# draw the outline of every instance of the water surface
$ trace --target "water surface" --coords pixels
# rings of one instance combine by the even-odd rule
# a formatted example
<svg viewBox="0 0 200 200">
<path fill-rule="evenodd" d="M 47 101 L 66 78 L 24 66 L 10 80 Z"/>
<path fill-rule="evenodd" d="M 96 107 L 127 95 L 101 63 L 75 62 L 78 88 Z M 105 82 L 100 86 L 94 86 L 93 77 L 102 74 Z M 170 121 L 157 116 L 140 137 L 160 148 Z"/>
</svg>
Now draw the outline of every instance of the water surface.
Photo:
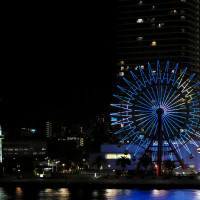
<svg viewBox="0 0 200 200">
<path fill-rule="evenodd" d="M 47 188 L 39 189 L 27 187 L 22 188 L 20 187 L 0 187 L 0 200 L 19 199 L 17 200 L 24 199 L 51 200 L 109 200 L 200 200 L 200 190 L 194 189 L 175 189 L 161 190 L 153 189 L 149 190 L 129 189 L 97 189 L 95 190 L 91 189 L 65 188 Z"/>
</svg>

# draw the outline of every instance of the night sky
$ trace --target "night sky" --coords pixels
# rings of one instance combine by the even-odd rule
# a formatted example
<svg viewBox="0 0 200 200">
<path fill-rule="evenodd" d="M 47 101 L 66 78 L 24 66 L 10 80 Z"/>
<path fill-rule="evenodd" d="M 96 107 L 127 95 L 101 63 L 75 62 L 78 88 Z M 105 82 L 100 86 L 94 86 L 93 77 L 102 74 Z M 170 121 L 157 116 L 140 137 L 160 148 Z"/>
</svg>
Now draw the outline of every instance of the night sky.
<svg viewBox="0 0 200 200">
<path fill-rule="evenodd" d="M 98 2 L 94 1 L 74 1 L 73 3 L 61 4 L 45 4 L 10 5 L 6 7 L 4 11 L 2 33 L 3 31 L 2 43 L 1 65 L 0 92 L 1 123 L 6 126 L 26 126 L 50 119 L 63 120 L 80 121 L 96 115 L 100 113 L 105 113 L 108 109 L 112 92 L 112 78 L 115 74 L 113 54 L 113 19 L 114 5 L 112 1 L 102 1 Z"/>
</svg>

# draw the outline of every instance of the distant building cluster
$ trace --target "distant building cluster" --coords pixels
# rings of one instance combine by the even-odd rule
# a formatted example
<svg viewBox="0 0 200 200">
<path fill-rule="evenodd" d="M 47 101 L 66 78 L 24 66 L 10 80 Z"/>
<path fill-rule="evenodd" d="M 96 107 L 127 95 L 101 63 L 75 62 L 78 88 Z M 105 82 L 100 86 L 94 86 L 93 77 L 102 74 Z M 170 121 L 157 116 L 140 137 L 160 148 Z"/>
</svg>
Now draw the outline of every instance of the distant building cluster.
<svg viewBox="0 0 200 200">
<path fill-rule="evenodd" d="M 68 123 L 49 121 L 45 121 L 43 132 L 39 129 L 35 127 L 24 127 L 15 130 L 17 131 L 15 132 L 2 131 L 2 135 L 3 141 L 0 145 L 2 145 L 2 161 L 4 165 L 4 170 L 8 172 L 17 171 L 20 165 L 20 170 L 25 170 L 33 167 L 39 168 L 43 167 L 47 170 L 52 170 L 52 167 L 55 168 L 56 162 L 61 161 L 64 166 L 69 160 L 77 163 L 81 166 L 88 162 L 88 157 L 90 152 L 96 152 L 100 151 L 100 146 L 105 142 L 109 142 L 114 143 L 113 133 L 112 133 L 110 125 L 110 120 L 109 116 L 102 114 L 104 115 L 99 115 L 82 124 L 80 123 Z M 33 166 L 29 166 L 31 162 Z"/>
</svg>

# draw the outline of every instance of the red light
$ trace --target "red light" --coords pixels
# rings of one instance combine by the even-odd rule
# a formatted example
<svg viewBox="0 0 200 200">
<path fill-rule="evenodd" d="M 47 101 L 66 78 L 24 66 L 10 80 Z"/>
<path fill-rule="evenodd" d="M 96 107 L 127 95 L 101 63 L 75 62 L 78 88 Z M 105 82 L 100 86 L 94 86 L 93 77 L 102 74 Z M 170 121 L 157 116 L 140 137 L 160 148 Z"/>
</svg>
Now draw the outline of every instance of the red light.
<svg viewBox="0 0 200 200">
<path fill-rule="evenodd" d="M 159 166 L 157 164 L 156 175 L 159 176 Z"/>
</svg>

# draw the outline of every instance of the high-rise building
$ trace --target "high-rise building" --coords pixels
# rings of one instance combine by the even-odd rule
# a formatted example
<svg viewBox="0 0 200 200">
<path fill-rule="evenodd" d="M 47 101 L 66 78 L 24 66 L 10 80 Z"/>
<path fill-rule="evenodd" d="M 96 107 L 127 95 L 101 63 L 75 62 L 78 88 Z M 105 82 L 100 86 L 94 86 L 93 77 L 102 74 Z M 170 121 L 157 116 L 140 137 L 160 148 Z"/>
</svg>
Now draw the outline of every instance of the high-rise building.
<svg viewBox="0 0 200 200">
<path fill-rule="evenodd" d="M 153 69 L 152 73 L 156 76 L 157 64 L 158 59 L 163 74 L 168 60 L 169 62 L 169 73 L 173 74 L 175 70 L 174 69 L 177 63 L 179 63 L 178 74 L 182 72 L 187 67 L 186 76 L 190 76 L 195 73 L 198 74 L 192 80 L 191 82 L 195 83 L 199 82 L 200 76 L 200 41 L 199 28 L 200 16 L 199 12 L 200 0 L 169 0 L 165 1 L 161 0 L 117 0 L 116 16 L 115 37 L 115 57 L 118 68 L 117 81 L 121 81 L 119 85 L 127 89 L 129 86 L 125 83 L 121 77 L 125 76 L 130 81 L 132 80 L 130 70 L 135 74 L 141 76 L 139 65 L 145 72 L 147 76 L 148 72 L 148 61 Z M 124 94 L 124 92 L 117 89 L 116 93 L 120 95 Z M 124 124 L 120 124 L 121 128 L 124 127 Z M 117 103 L 120 103 L 118 99 L 115 99 Z M 111 121 L 116 121 L 114 117 Z M 134 98 L 139 98 L 139 95 Z"/>
<path fill-rule="evenodd" d="M 21 128 L 20 135 L 22 137 L 30 137 L 34 136 L 37 132 L 38 131 L 34 128 Z"/>
<path fill-rule="evenodd" d="M 46 137 L 50 139 L 51 139 L 53 135 L 52 134 L 52 122 L 48 121 L 46 123 Z"/>
<path fill-rule="evenodd" d="M 156 66 L 157 59 L 164 68 L 168 59 L 170 62 L 170 66 L 174 67 L 176 63 L 180 63 L 180 66 L 184 67 L 188 67 L 188 76 L 196 72 L 199 76 L 200 68 L 200 60 L 199 15 L 200 0 L 169 0 L 165 1 L 161 0 L 118 0 L 116 16 L 116 59 L 118 64 L 120 65 L 119 70 L 119 76 L 123 76 L 128 69 L 136 70 L 139 65 L 146 70 L 148 61 L 151 65 Z M 196 81 L 200 78 L 196 77 Z"/>
</svg>

